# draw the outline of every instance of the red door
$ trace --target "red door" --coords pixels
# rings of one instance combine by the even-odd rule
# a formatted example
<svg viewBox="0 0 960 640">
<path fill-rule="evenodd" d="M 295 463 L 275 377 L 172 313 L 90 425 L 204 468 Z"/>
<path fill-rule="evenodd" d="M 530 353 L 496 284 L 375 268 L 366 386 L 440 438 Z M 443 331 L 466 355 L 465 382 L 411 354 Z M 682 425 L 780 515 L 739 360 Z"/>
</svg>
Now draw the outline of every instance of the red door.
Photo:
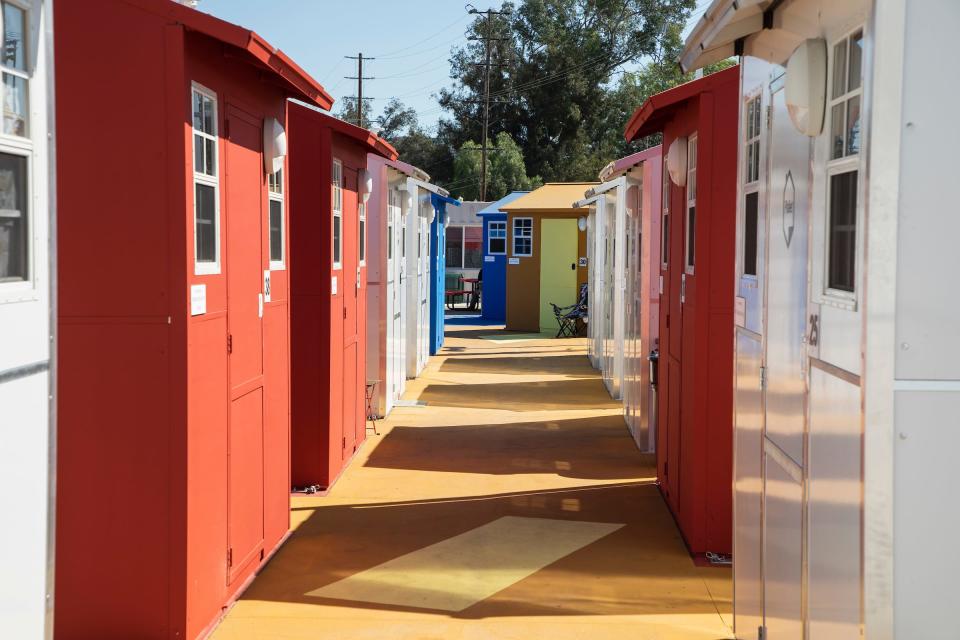
<svg viewBox="0 0 960 640">
<path fill-rule="evenodd" d="M 661 410 L 666 426 L 666 451 L 664 457 L 664 485 L 668 499 L 675 510 L 679 507 L 681 452 L 681 404 L 683 311 L 682 295 L 684 266 L 683 241 L 682 206 L 679 206 L 678 190 L 672 182 L 667 182 L 670 208 L 666 263 L 668 267 L 664 273 L 664 299 L 660 308 L 665 320 L 661 328 L 661 340 L 660 369 L 666 374 L 660 399 L 663 403 Z"/>
<path fill-rule="evenodd" d="M 221 267 L 227 275 L 227 313 L 230 392 L 230 408 L 228 438 L 228 584 L 262 553 L 264 534 L 263 421 L 263 364 L 262 291 L 263 263 L 261 126 L 259 120 L 230 106 L 227 113 L 229 137 L 226 147 L 225 175 L 221 183 L 225 191 L 225 209 L 221 214 L 227 237 L 227 247 Z"/>
<path fill-rule="evenodd" d="M 358 174 L 356 169 L 344 167 L 343 174 L 344 183 L 343 200 L 343 285 L 344 289 L 343 336 L 343 417 L 344 459 L 349 458 L 355 451 L 359 442 L 356 427 L 360 414 L 359 409 L 357 380 L 359 364 L 359 343 L 360 325 L 358 304 L 359 300 L 358 227 L 358 203 L 357 194 Z"/>
</svg>

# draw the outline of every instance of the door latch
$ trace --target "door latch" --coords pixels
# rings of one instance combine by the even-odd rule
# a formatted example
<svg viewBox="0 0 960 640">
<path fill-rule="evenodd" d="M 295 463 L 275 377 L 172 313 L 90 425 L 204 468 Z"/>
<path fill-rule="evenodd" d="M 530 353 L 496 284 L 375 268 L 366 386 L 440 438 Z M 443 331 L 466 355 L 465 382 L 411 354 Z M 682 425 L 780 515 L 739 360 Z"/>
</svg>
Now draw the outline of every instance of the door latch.
<svg viewBox="0 0 960 640">
<path fill-rule="evenodd" d="M 814 347 L 818 345 L 819 339 L 819 314 L 811 314 L 809 318 L 810 327 L 809 338 L 809 345 Z"/>
</svg>

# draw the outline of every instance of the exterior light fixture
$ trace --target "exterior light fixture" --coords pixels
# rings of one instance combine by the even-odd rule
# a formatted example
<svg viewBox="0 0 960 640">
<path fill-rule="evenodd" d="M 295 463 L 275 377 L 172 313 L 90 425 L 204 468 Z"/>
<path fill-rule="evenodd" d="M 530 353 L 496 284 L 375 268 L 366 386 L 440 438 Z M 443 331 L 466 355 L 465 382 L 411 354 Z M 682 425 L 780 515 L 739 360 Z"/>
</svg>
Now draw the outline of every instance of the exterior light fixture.
<svg viewBox="0 0 960 640">
<path fill-rule="evenodd" d="M 362 203 L 366 204 L 368 201 L 372 192 L 373 186 L 373 181 L 372 174 L 366 169 L 360 169 L 358 177 L 359 189 L 359 193 L 361 197 Z"/>
<path fill-rule="evenodd" d="M 287 153 L 287 144 L 286 135 L 283 127 L 276 118 L 266 118 L 264 123 L 263 132 L 263 151 L 264 167 L 267 174 L 275 173 L 283 168 L 283 163 Z"/>
<path fill-rule="evenodd" d="M 583 232 L 587 230 L 587 219 L 584 215 L 578 218 L 577 223 L 579 231 Z"/>
<path fill-rule="evenodd" d="M 677 186 L 681 187 L 685 186 L 687 173 L 687 152 L 688 142 L 686 137 L 677 137 L 670 145 L 667 155 L 667 168 L 671 181 Z"/>
<path fill-rule="evenodd" d="M 789 115 L 796 129 L 805 136 L 814 137 L 822 132 L 826 103 L 827 55 L 826 42 L 822 39 L 807 39 L 796 48 L 787 63 L 785 77 L 785 99 Z"/>
</svg>

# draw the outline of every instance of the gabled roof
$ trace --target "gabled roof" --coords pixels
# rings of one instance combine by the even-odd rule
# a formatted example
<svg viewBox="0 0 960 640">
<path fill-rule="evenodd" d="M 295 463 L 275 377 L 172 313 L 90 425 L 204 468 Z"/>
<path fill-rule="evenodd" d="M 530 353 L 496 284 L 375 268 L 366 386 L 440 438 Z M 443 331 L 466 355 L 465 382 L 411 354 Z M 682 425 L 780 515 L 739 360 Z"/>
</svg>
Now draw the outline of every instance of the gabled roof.
<svg viewBox="0 0 960 640">
<path fill-rule="evenodd" d="M 573 183 L 548 183 L 501 208 L 504 211 L 514 213 L 543 213 L 561 211 L 565 213 L 575 213 L 581 209 L 571 208 L 572 203 L 582 199 L 584 192 L 589 188 L 600 183 L 595 182 L 575 182 Z"/>
<path fill-rule="evenodd" d="M 401 173 L 427 183 L 429 182 L 430 178 L 429 174 L 419 168 L 397 159 L 393 159 L 385 163 L 389 166 Z"/>
<path fill-rule="evenodd" d="M 315 119 L 317 123 L 345 136 L 349 137 L 366 146 L 368 151 L 374 153 L 390 160 L 396 160 L 398 153 L 388 142 L 369 130 L 362 128 L 320 111 L 311 105 L 295 102 L 290 103 L 290 109 L 298 109 L 303 114 Z"/>
<path fill-rule="evenodd" d="M 778 5 L 782 4 L 782 0 L 714 0 L 707 8 L 688 36 L 679 63 L 682 70 L 686 72 L 739 54 L 737 41 L 742 44 L 743 39 L 762 30 L 772 28 L 772 12 Z"/>
<path fill-rule="evenodd" d="M 685 102 L 728 82 L 739 82 L 739 64 L 729 68 L 688 82 L 650 97 L 634 113 L 626 126 L 625 139 L 631 141 L 637 138 L 661 132 L 665 125 Z"/>
<path fill-rule="evenodd" d="M 334 102 L 332 96 L 314 79 L 283 52 L 273 46 L 255 32 L 170 0 L 123 0 L 128 3 L 182 25 L 187 30 L 202 34 L 239 50 L 256 65 L 272 73 L 289 91 L 290 95 L 329 110 Z"/>
<path fill-rule="evenodd" d="M 661 157 L 661 146 L 657 145 L 614 161 L 605 166 L 598 175 L 598 179 L 602 182 L 606 182 L 627 172 L 636 166 L 642 163 L 652 159 Z"/>
<path fill-rule="evenodd" d="M 500 209 L 531 192 L 529 191 L 514 191 L 499 200 L 489 204 L 476 213 L 479 216 L 502 214 L 506 213 Z"/>
</svg>

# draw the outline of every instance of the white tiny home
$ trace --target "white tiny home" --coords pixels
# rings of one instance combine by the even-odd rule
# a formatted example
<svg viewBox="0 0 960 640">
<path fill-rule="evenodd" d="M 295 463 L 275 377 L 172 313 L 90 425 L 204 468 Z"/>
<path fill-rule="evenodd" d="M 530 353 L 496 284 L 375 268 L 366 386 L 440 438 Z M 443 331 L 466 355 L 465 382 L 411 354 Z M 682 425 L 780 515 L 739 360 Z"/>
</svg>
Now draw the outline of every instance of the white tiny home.
<svg viewBox="0 0 960 640">
<path fill-rule="evenodd" d="M 738 202 L 735 354 L 734 599 L 737 639 L 955 638 L 959 560 L 951 551 L 960 534 L 960 509 L 952 497 L 960 439 L 956 416 L 960 415 L 960 298 L 950 293 L 950 282 L 960 271 L 960 218 L 953 195 L 960 135 L 956 112 L 960 89 L 948 52 L 960 28 L 960 4 L 954 0 L 714 0 L 690 34 L 680 62 L 687 71 L 736 55 L 742 57 Z"/>
<path fill-rule="evenodd" d="M 651 392 L 648 356 L 656 347 L 659 318 L 659 218 L 661 155 L 658 146 L 609 163 L 600 173 L 601 184 L 586 191 L 584 199 L 573 204 L 573 208 L 589 208 L 587 218 L 589 338 L 589 355 L 592 364 L 601 371 L 604 383 L 613 398 L 623 400 L 625 419 L 639 448 L 644 451 L 653 451 L 655 426 L 655 394 Z"/>
<path fill-rule="evenodd" d="M 42 0 L 22 0 L 16 3 L 0 2 L 0 29 L 3 35 L 2 69 L 4 97 L 3 127 L 0 131 L 0 329 L 0 443 L 0 509 L 5 525 L 0 528 L 0 546 L 8 551 L 0 577 L 0 637 L 38 640 L 52 633 L 53 581 L 53 473 L 55 462 L 55 421 L 50 411 L 53 389 L 50 378 L 54 370 L 53 271 L 50 244 L 53 210 L 54 172 L 52 128 L 53 106 L 48 90 L 53 81 L 50 37 L 52 2 Z"/>
</svg>

